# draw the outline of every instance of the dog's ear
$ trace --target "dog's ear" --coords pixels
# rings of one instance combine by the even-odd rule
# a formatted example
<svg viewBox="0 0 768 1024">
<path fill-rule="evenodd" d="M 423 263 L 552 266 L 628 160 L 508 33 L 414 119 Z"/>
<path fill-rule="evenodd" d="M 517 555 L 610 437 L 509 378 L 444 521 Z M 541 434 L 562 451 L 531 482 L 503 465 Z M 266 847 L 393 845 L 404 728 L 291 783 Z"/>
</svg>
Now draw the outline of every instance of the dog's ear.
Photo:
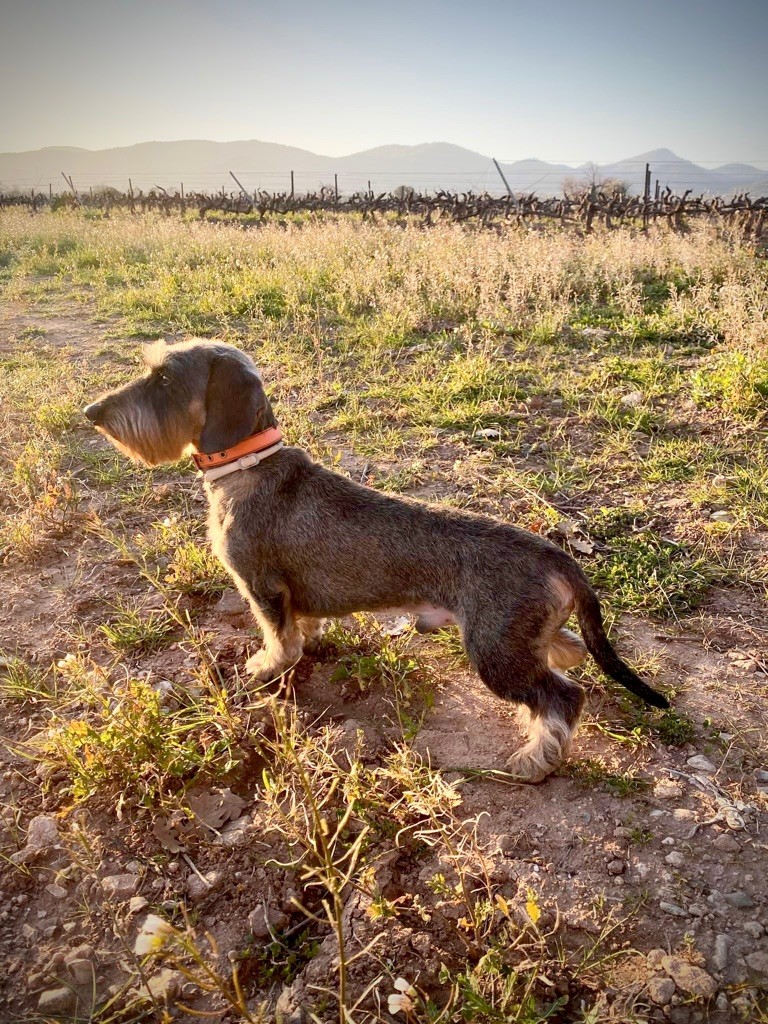
<svg viewBox="0 0 768 1024">
<path fill-rule="evenodd" d="M 200 437 L 199 450 L 209 454 L 227 449 L 237 444 L 256 431 L 274 425 L 274 420 L 257 371 L 236 357 L 216 356 L 211 364 L 205 399 L 205 421 Z M 263 426 L 261 420 L 270 419 Z"/>
</svg>

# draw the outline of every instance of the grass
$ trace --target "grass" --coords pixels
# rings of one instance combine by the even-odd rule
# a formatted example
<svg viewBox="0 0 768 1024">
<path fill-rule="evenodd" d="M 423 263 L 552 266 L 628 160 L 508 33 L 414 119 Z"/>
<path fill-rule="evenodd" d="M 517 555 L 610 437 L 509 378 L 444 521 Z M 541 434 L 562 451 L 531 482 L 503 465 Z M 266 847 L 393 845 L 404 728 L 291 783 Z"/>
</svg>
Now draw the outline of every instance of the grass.
<svg viewBox="0 0 768 1024">
<path fill-rule="evenodd" d="M 347 1023 L 380 1020 L 399 976 L 412 985 L 413 1018 L 439 1024 L 600 1020 L 600 988 L 625 950 L 614 944 L 612 919 L 587 946 L 568 950 L 546 921 L 557 913 L 532 883 L 513 887 L 490 878 L 480 819 L 462 810 L 462 786 L 494 785 L 478 771 L 453 784 L 413 749 L 443 676 L 467 667 L 456 633 L 387 635 L 369 615 L 331 627 L 315 663 L 350 703 L 381 694 L 390 745 L 373 755 L 360 736 L 352 748 L 324 718 L 303 720 L 292 702 L 247 688 L 237 672 L 243 653 L 215 616 L 215 602 L 230 581 L 205 542 L 195 482 L 187 463 L 150 471 L 135 469 L 86 429 L 77 412 L 94 394 L 134 376 L 141 339 L 196 332 L 233 341 L 255 355 L 287 438 L 326 464 L 382 490 L 488 514 L 550 536 L 569 519 L 588 548 L 578 557 L 600 590 L 610 620 L 630 611 L 653 630 L 686 625 L 720 587 L 739 588 L 761 602 L 768 586 L 768 554 L 759 541 L 768 525 L 768 361 L 768 267 L 742 239 L 696 227 L 685 233 L 619 231 L 582 238 L 560 231 L 490 233 L 443 225 L 426 230 L 347 218 L 290 218 L 246 231 L 231 217 L 217 223 L 120 215 L 98 222 L 64 210 L 31 218 L 11 209 L 0 213 L 0 287 L 6 300 L 89 324 L 82 351 L 56 347 L 53 329 L 21 323 L 0 354 L 2 405 L 0 550 L 18 599 L 37 572 L 47 596 L 61 590 L 60 620 L 36 635 L 55 668 L 20 644 L 0 662 L 0 692 L 6 707 L 31 706 L 42 726 L 22 747 L 33 763 L 43 762 L 46 800 L 80 823 L 84 807 L 97 807 L 119 828 L 130 819 L 129 843 L 157 845 L 152 821 L 188 821 L 187 793 L 196 786 L 232 786 L 252 798 L 257 838 L 239 863 L 236 893 L 260 873 L 293 891 L 292 924 L 229 960 L 218 955 L 200 920 L 158 904 L 174 920 L 174 942 L 131 968 L 134 983 L 165 959 L 240 1021 L 259 1020 L 257 1005 L 333 945 L 334 961 L 316 995 L 318 1013 Z M 619 754 L 619 766 L 597 755 L 570 762 L 571 795 L 599 789 L 632 805 L 650 786 L 638 762 L 653 744 L 684 747 L 699 735 L 698 723 L 679 708 L 651 718 L 623 700 L 584 731 Z M 415 957 L 397 928 L 429 932 L 437 920 L 448 937 L 436 966 Z M 158 877 L 172 857 L 210 855 L 205 836 L 190 830 L 182 853 L 163 847 L 151 860 Z M 642 846 L 653 839 L 638 813 L 630 841 Z M 642 670 L 663 676 L 667 666 L 648 659 Z M 417 876 L 432 858 L 436 869 L 425 882 Z M 81 869 L 97 878 L 95 853 Z"/>
</svg>

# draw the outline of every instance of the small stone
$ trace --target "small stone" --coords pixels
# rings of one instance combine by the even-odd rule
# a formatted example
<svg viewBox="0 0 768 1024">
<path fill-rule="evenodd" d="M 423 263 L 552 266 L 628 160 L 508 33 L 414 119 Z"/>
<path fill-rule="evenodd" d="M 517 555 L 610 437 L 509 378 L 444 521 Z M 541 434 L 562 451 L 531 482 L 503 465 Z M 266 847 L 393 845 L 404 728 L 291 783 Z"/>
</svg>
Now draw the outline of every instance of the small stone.
<svg viewBox="0 0 768 1024">
<path fill-rule="evenodd" d="M 637 408 L 643 403 L 643 395 L 640 391 L 635 391 L 622 396 L 619 403 L 626 408 Z"/>
<path fill-rule="evenodd" d="M 669 835 L 662 840 L 662 845 L 669 846 L 675 846 L 675 839 Z"/>
<path fill-rule="evenodd" d="M 132 896 L 129 902 L 129 913 L 134 914 L 138 913 L 148 906 L 148 900 L 142 896 Z"/>
<path fill-rule="evenodd" d="M 67 895 L 67 890 L 61 886 L 54 883 L 45 886 L 45 890 L 52 896 L 57 899 L 64 899 Z"/>
<path fill-rule="evenodd" d="M 220 870 L 213 869 L 205 873 L 201 877 L 196 874 L 191 874 L 187 880 L 186 885 L 186 889 L 190 899 L 194 901 L 202 899 L 210 893 L 217 885 L 221 880 L 223 876 Z"/>
<path fill-rule="evenodd" d="M 664 858 L 666 863 L 674 867 L 681 867 L 684 865 L 685 861 L 684 855 L 678 851 L 673 851 Z"/>
<path fill-rule="evenodd" d="M 726 893 L 724 897 L 725 901 L 730 905 L 738 909 L 750 909 L 755 906 L 754 902 L 744 891 L 735 891 L 730 893 Z"/>
<path fill-rule="evenodd" d="M 37 971 L 35 972 L 31 972 L 27 977 L 27 986 L 30 991 L 42 988 L 44 984 L 45 978 L 44 973 Z"/>
<path fill-rule="evenodd" d="M 677 956 L 665 956 L 662 966 L 674 981 L 677 987 L 684 993 L 707 999 L 713 997 L 717 990 L 717 983 L 708 973 L 701 968 L 691 964 Z"/>
<path fill-rule="evenodd" d="M 243 845 L 248 841 L 250 831 L 253 827 L 253 822 L 251 816 L 247 814 L 233 821 L 230 822 L 222 828 L 220 834 L 215 841 L 218 844 L 230 847 L 235 847 Z"/>
<path fill-rule="evenodd" d="M 750 969 L 764 978 L 768 978 L 768 952 L 763 950 L 752 953 L 745 958 L 746 962 Z"/>
<path fill-rule="evenodd" d="M 706 756 L 699 754 L 700 755 L 695 755 L 687 759 L 687 765 L 698 771 L 709 773 L 717 771 L 716 767 Z"/>
<path fill-rule="evenodd" d="M 102 885 L 107 896 L 118 903 L 127 900 L 134 895 L 139 884 L 140 880 L 138 876 L 133 874 L 118 874 L 107 876 L 102 879 Z"/>
<path fill-rule="evenodd" d="M 152 1000 L 166 1003 L 178 995 L 184 978 L 181 973 L 168 968 L 163 968 L 155 975 L 147 980 L 146 985 L 143 985 L 139 991 L 139 996 L 147 1001 Z"/>
<path fill-rule="evenodd" d="M 218 613 L 226 618 L 237 618 L 245 616 L 248 612 L 248 608 L 244 600 L 237 590 L 231 588 L 224 591 L 221 597 L 215 605 L 215 609 Z"/>
<path fill-rule="evenodd" d="M 712 842 L 712 846 L 716 849 L 722 852 L 735 854 L 740 852 L 741 848 L 739 843 L 730 835 L 724 833 L 717 836 Z"/>
<path fill-rule="evenodd" d="M 648 982 L 648 993 L 651 1000 L 658 1005 L 663 1006 L 669 1005 L 675 992 L 675 983 L 671 978 L 655 977 Z"/>
<path fill-rule="evenodd" d="M 662 779 L 655 783 L 653 791 L 655 796 L 661 799 L 676 799 L 682 796 L 683 789 L 680 783 L 670 779 Z"/>
<path fill-rule="evenodd" d="M 724 510 L 719 510 L 711 513 L 709 518 L 713 521 L 718 522 L 724 522 L 729 523 L 734 521 L 734 517 L 732 513 Z"/>
<path fill-rule="evenodd" d="M 762 925 L 757 921 L 748 921 L 743 926 L 743 930 L 756 940 L 762 937 L 764 929 Z"/>
<path fill-rule="evenodd" d="M 688 913 L 685 909 L 674 903 L 662 901 L 659 904 L 660 909 L 665 913 L 671 916 L 682 917 L 689 917 Z"/>
<path fill-rule="evenodd" d="M 646 956 L 647 963 L 650 968 L 656 970 L 660 970 L 662 966 L 662 962 L 667 953 L 664 949 L 656 948 L 649 951 Z"/>
<path fill-rule="evenodd" d="M 697 904 L 691 904 L 688 908 L 690 915 L 694 917 L 701 918 L 705 916 L 708 912 L 707 908 L 701 905 Z"/>
<path fill-rule="evenodd" d="M 95 970 L 91 961 L 83 958 L 73 960 L 67 963 L 68 970 L 75 984 L 79 986 L 91 985 L 94 979 Z"/>
<path fill-rule="evenodd" d="M 727 969 L 730 941 L 730 937 L 724 933 L 716 935 L 714 947 L 713 962 L 716 969 L 721 972 Z"/>
<path fill-rule="evenodd" d="M 285 928 L 288 923 L 288 917 L 283 913 L 275 908 L 267 907 L 265 916 L 265 909 L 263 906 L 257 908 L 249 914 L 248 921 L 249 927 L 253 935 L 257 938 L 267 938 L 270 934 L 270 927 L 272 931 L 279 931 Z M 268 928 L 267 921 L 270 923 Z"/>
<path fill-rule="evenodd" d="M 730 1005 L 727 996 L 723 993 L 719 993 L 716 999 L 716 1006 L 718 1010 L 722 1013 L 730 1010 Z"/>
<path fill-rule="evenodd" d="M 60 1014 L 65 1013 L 74 1009 L 78 1000 L 77 994 L 67 987 L 61 987 L 44 991 L 40 996 L 38 1003 L 38 1011 L 42 1014 Z"/>
<path fill-rule="evenodd" d="M 613 859 L 607 863 L 607 869 L 610 874 L 615 876 L 623 874 L 625 867 L 623 860 L 619 859 Z"/>
</svg>

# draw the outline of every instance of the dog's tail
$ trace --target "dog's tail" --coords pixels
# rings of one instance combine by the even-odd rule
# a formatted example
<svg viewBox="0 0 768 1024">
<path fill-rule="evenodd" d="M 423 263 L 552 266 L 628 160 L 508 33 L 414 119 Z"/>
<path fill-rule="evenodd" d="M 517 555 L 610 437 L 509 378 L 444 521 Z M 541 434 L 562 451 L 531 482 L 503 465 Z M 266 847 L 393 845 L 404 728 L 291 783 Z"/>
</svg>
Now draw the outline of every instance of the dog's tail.
<svg viewBox="0 0 768 1024">
<path fill-rule="evenodd" d="M 644 682 L 619 656 L 611 644 L 605 632 L 600 604 L 594 591 L 578 566 L 573 565 L 575 571 L 568 572 L 568 582 L 573 590 L 576 606 L 576 613 L 585 645 L 596 662 L 605 673 L 648 704 L 663 709 L 670 707 L 668 699 Z"/>
</svg>

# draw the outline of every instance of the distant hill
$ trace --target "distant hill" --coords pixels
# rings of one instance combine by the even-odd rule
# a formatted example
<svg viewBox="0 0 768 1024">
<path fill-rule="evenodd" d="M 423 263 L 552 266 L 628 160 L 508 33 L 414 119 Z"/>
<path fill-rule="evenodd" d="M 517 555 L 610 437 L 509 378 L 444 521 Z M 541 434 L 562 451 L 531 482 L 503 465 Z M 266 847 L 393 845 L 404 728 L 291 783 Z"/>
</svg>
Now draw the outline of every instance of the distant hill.
<svg viewBox="0 0 768 1024">
<path fill-rule="evenodd" d="M 155 186 L 176 190 L 182 181 L 186 190 L 237 190 L 229 171 L 233 171 L 247 190 L 289 191 L 292 171 L 297 192 L 333 185 L 337 174 L 340 192 L 347 193 L 371 186 L 375 192 L 389 191 L 402 184 L 423 190 L 482 191 L 503 192 L 503 186 L 490 157 L 442 141 L 411 146 L 387 145 L 336 158 L 286 146 L 254 140 L 229 142 L 195 141 L 148 142 L 126 147 L 95 151 L 70 147 L 52 147 L 29 152 L 0 154 L 0 187 L 5 188 L 67 189 L 61 172 L 70 176 L 79 191 L 105 184 L 127 190 L 129 178 L 135 188 L 147 190 Z M 711 170 L 687 161 L 665 148 L 597 167 L 600 177 L 625 179 L 634 191 L 642 191 L 646 161 L 651 164 L 652 188 L 656 180 L 678 192 L 690 188 L 696 193 L 707 192 L 726 195 L 750 189 L 753 195 L 768 194 L 768 173 L 746 164 L 733 163 Z M 563 179 L 591 175 L 592 165 L 579 168 L 528 159 L 500 165 L 513 191 L 552 195 L 561 192 Z"/>
</svg>

